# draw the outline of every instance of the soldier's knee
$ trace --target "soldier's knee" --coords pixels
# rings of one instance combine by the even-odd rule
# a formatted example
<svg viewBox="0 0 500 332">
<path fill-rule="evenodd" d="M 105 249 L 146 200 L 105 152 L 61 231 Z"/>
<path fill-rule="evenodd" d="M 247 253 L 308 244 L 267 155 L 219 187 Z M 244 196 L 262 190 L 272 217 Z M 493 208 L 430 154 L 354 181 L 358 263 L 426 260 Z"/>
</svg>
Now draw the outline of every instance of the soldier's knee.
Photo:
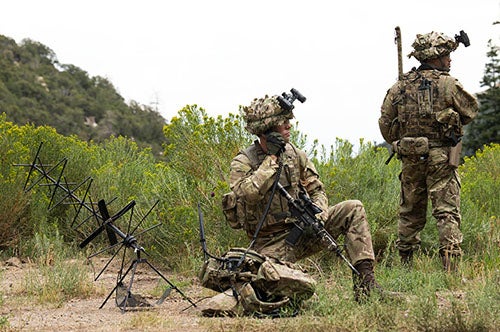
<svg viewBox="0 0 500 332">
<path fill-rule="evenodd" d="M 364 206 L 362 202 L 359 200 L 348 200 L 346 201 L 345 202 L 347 207 L 351 209 L 363 209 L 364 211 Z"/>
</svg>

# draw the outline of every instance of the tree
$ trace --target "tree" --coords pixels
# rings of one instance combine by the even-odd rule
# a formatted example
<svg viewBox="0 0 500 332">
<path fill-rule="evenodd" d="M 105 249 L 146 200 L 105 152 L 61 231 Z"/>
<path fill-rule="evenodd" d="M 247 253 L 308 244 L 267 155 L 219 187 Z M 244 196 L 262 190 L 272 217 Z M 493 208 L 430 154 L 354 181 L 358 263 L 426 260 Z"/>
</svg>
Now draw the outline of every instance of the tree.
<svg viewBox="0 0 500 332">
<path fill-rule="evenodd" d="M 100 76 L 92 77 L 84 70 L 72 64 L 60 64 L 55 54 L 49 47 L 27 38 L 18 46 L 13 39 L 0 35 L 0 114 L 5 113 L 8 120 L 21 125 L 29 123 L 36 125 L 49 125 L 64 135 L 78 135 L 81 139 L 101 142 L 113 135 L 131 138 L 141 147 L 150 147 L 159 158 L 163 150 L 162 144 L 167 143 L 162 130 L 167 121 L 156 111 L 134 102 L 128 105 L 109 80 Z"/>
<path fill-rule="evenodd" d="M 488 44 L 490 49 L 487 54 L 490 61 L 485 66 L 485 72 L 481 84 L 482 87 L 488 87 L 485 91 L 477 94 L 478 99 L 480 106 L 478 115 L 471 124 L 467 126 L 464 138 L 464 153 L 467 157 L 473 155 L 477 150 L 482 148 L 485 144 L 500 143 L 500 59 L 499 55 L 500 47 L 493 45 L 491 39 Z"/>
</svg>

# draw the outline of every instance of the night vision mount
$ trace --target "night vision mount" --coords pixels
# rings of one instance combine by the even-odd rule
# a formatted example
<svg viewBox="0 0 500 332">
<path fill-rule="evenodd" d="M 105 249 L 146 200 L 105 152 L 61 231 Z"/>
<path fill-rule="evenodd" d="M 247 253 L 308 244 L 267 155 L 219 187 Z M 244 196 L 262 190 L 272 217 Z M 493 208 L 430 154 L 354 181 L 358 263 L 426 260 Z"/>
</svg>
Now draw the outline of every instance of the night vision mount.
<svg viewBox="0 0 500 332">
<path fill-rule="evenodd" d="M 462 29 L 459 33 L 454 36 L 457 43 L 461 43 L 466 47 L 470 46 L 470 41 L 468 35 Z"/>
<path fill-rule="evenodd" d="M 277 97 L 280 107 L 284 110 L 288 112 L 291 112 L 294 108 L 293 101 L 298 100 L 302 103 L 306 102 L 306 97 L 303 96 L 299 91 L 294 88 L 290 89 L 291 94 L 289 93 L 283 92 L 282 95 Z"/>
</svg>

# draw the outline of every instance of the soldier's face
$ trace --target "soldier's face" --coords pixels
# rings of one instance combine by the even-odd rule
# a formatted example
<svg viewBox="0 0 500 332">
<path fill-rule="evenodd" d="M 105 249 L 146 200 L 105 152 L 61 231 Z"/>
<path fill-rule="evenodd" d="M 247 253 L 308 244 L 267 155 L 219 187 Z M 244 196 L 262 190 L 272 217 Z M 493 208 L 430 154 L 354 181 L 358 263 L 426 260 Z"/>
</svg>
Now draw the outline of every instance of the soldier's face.
<svg viewBox="0 0 500 332">
<path fill-rule="evenodd" d="M 287 121 L 282 124 L 283 125 L 275 126 L 273 131 L 280 133 L 283 137 L 285 141 L 286 142 L 288 143 L 290 139 L 290 133 L 291 125 L 289 120 L 287 120 Z"/>
<path fill-rule="evenodd" d="M 445 69 L 450 70 L 451 66 L 451 59 L 450 55 L 445 55 L 440 58 L 441 60 L 442 65 Z"/>
<path fill-rule="evenodd" d="M 434 68 L 444 71 L 449 71 L 451 67 L 451 58 L 449 54 L 447 55 L 445 55 L 438 58 L 435 58 L 429 61 L 430 64 L 434 66 Z"/>
</svg>

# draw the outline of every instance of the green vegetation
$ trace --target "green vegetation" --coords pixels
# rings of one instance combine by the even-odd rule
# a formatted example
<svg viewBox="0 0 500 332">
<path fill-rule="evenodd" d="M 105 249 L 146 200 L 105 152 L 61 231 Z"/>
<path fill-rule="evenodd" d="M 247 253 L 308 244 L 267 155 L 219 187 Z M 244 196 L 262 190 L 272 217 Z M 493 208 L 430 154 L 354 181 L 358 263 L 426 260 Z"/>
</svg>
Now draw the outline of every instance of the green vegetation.
<svg viewBox="0 0 500 332">
<path fill-rule="evenodd" d="M 233 246 L 246 246 L 249 242 L 245 235 L 226 226 L 221 207 L 221 196 L 228 191 L 229 163 L 237 151 L 251 143 L 254 138 L 247 134 L 239 113 L 213 119 L 198 105 L 187 105 L 167 124 L 153 111 L 133 103 L 127 107 L 108 81 L 99 77 L 91 78 L 79 68 L 58 63 L 52 51 L 41 44 L 27 40 L 18 46 L 10 39 L 0 36 L 0 232 L 0 255 L 28 258 L 38 266 L 38 272 L 29 273 L 23 282 L 22 292 L 38 302 L 59 305 L 72 298 L 84 298 L 93 294 L 92 282 L 85 277 L 84 257 L 105 246 L 107 239 L 102 234 L 83 250 L 76 246 L 95 229 L 93 222 L 74 225 L 75 209 L 67 205 L 49 206 L 51 195 L 49 186 L 35 185 L 30 191 L 24 191 L 29 168 L 18 164 L 30 164 L 43 141 L 39 162 L 51 164 L 66 160 L 65 181 L 79 184 L 89 177 L 93 180 L 88 197 L 94 202 L 103 199 L 110 203 L 110 214 L 115 213 L 132 200 L 136 202 L 134 226 L 142 219 L 141 230 L 162 222 L 160 226 L 139 236 L 138 240 L 156 266 L 172 271 L 182 280 L 193 280 L 202 264 L 197 207 L 199 203 L 203 212 L 208 249 L 217 256 Z M 281 320 L 279 325 L 249 318 L 230 320 L 201 320 L 204 327 L 228 331 L 339 330 L 344 331 L 498 331 L 500 312 L 500 178 L 500 145 L 496 142 L 478 146 L 459 168 L 462 186 L 462 222 L 464 255 L 459 273 L 450 275 L 443 272 L 437 254 L 437 229 L 431 216 L 422 235 L 422 250 L 416 255 L 414 268 L 411 272 L 401 266 L 393 244 L 396 235 L 400 164 L 396 159 L 385 166 L 389 154 L 386 149 L 361 140 L 357 153 L 350 142 L 338 138 L 330 148 L 312 143 L 294 127 L 292 141 L 309 152 L 325 184 L 331 204 L 348 199 L 360 199 L 367 211 L 377 257 L 377 278 L 385 288 L 405 293 L 406 301 L 389 302 L 376 298 L 361 306 L 352 301 L 352 281 L 349 269 L 330 253 L 322 253 L 302 263 L 318 280 L 317 296 L 309 300 L 298 318 Z M 142 328 L 175 326 L 175 322 L 151 313 L 134 316 L 133 325 Z M 85 117 L 94 117 L 98 127 L 83 125 Z M 8 316 L 0 316 L 0 329 L 9 328 Z M 116 221 L 121 229 L 127 229 L 128 217 Z M 64 196 L 58 191 L 52 202 L 56 202 Z M 146 214 L 157 201 L 156 206 L 146 218 Z M 498 92 L 495 84 L 490 92 Z M 180 288 L 190 286 L 184 281 Z M 36 181 L 32 176 L 29 185 Z"/>
<path fill-rule="evenodd" d="M 31 258 L 37 266 L 37 270 L 30 270 L 24 279 L 22 288 L 25 293 L 36 302 L 60 305 L 65 301 L 75 298 L 84 298 L 93 293 L 93 287 L 92 280 L 81 277 L 87 274 L 88 267 L 85 263 L 82 253 L 77 253 L 65 246 L 56 230 L 54 236 L 49 236 L 37 233 L 33 241 L 33 255 Z"/>
<path fill-rule="evenodd" d="M 162 133 L 162 128 L 166 121 L 159 113 L 150 107 L 132 101 L 127 105 L 111 83 L 104 77 L 89 77 L 87 72 L 73 65 L 61 64 L 52 50 L 43 44 L 27 39 L 17 45 L 14 40 L 0 35 L 0 113 L 6 113 L 8 120 L 18 124 L 50 125 L 63 135 L 77 135 L 81 140 L 102 142 L 111 136 L 123 136 L 134 140 L 142 147 L 151 147 L 158 157 L 166 140 Z"/>
<path fill-rule="evenodd" d="M 485 70 L 483 78 L 481 82 L 481 86 L 487 89 L 476 95 L 480 105 L 479 113 L 475 120 L 465 128 L 463 155 L 472 156 L 476 150 L 480 149 L 483 145 L 493 143 L 500 144 L 500 53 L 499 55 L 500 47 L 493 44 L 490 40 L 488 45 L 490 49 L 487 54 L 489 61 L 485 66 Z"/>
<path fill-rule="evenodd" d="M 75 232 L 70 225 L 74 211 L 71 207 L 46 208 L 51 198 L 46 187 L 38 186 L 27 192 L 23 191 L 28 169 L 13 164 L 30 163 L 40 143 L 44 142 L 40 159 L 50 164 L 67 157 L 68 163 L 65 173 L 69 181 L 79 182 L 88 176 L 92 177 L 91 195 L 93 200 L 117 198 L 110 207 L 115 212 L 134 199 L 142 216 L 157 199 L 158 204 L 140 227 L 144 229 L 159 222 L 163 224 L 152 232 L 143 234 L 139 239 L 155 264 L 185 276 L 195 276 L 203 261 L 199 241 L 197 203 L 201 206 L 204 216 L 209 250 L 216 255 L 233 246 L 246 246 L 249 240 L 240 232 L 230 229 L 225 223 L 220 204 L 221 196 L 228 190 L 227 179 L 230 160 L 239 148 L 249 144 L 252 138 L 244 133 L 240 115 L 212 118 L 195 105 L 185 107 L 163 130 L 170 143 L 164 151 L 169 163 L 156 161 L 150 149 L 140 149 L 135 142 L 122 138 L 111 138 L 100 144 L 60 135 L 51 127 L 19 126 L 7 121 L 5 115 L 0 116 L 1 194 L 0 228 L 5 235 L 0 240 L 0 246 L 4 256 L 13 254 L 28 257 L 39 265 L 41 274 L 28 276 L 24 282 L 24 290 L 40 302 L 59 303 L 73 297 L 88 297 L 92 292 L 88 281 L 83 278 L 85 266 L 79 263 L 67 264 L 68 259 L 80 259 L 89 252 L 77 249 L 75 245 L 91 232 L 93 227 L 85 224 Z M 500 275 L 499 186 L 500 145 L 494 144 L 485 147 L 474 156 L 466 159 L 459 169 L 462 182 L 462 206 L 465 255 L 458 275 L 443 274 L 437 255 L 437 233 L 431 216 L 423 234 L 422 250 L 415 258 L 415 268 L 411 273 L 400 266 L 393 244 L 396 229 L 400 163 L 394 160 L 386 166 L 387 150 L 362 141 L 358 152 L 354 154 L 352 143 L 338 139 L 328 152 L 323 146 L 311 154 L 326 185 L 331 203 L 352 198 L 363 200 L 366 207 L 378 258 L 377 275 L 383 287 L 405 293 L 409 300 L 397 304 L 376 299 L 360 307 L 352 301 L 350 271 L 330 253 L 322 253 L 303 263 L 319 281 L 317 296 L 308 302 L 299 318 L 288 323 L 294 328 L 320 330 L 327 326 L 336 326 L 342 330 L 389 330 L 461 331 L 494 330 L 500 316 Z M 255 321 L 243 319 L 225 326 L 225 330 L 253 329 Z M 302 145 L 307 138 L 294 131 L 294 139 Z M 101 236 L 90 250 L 103 245 L 106 238 Z M 148 324 L 146 319 L 136 324 Z"/>
</svg>

